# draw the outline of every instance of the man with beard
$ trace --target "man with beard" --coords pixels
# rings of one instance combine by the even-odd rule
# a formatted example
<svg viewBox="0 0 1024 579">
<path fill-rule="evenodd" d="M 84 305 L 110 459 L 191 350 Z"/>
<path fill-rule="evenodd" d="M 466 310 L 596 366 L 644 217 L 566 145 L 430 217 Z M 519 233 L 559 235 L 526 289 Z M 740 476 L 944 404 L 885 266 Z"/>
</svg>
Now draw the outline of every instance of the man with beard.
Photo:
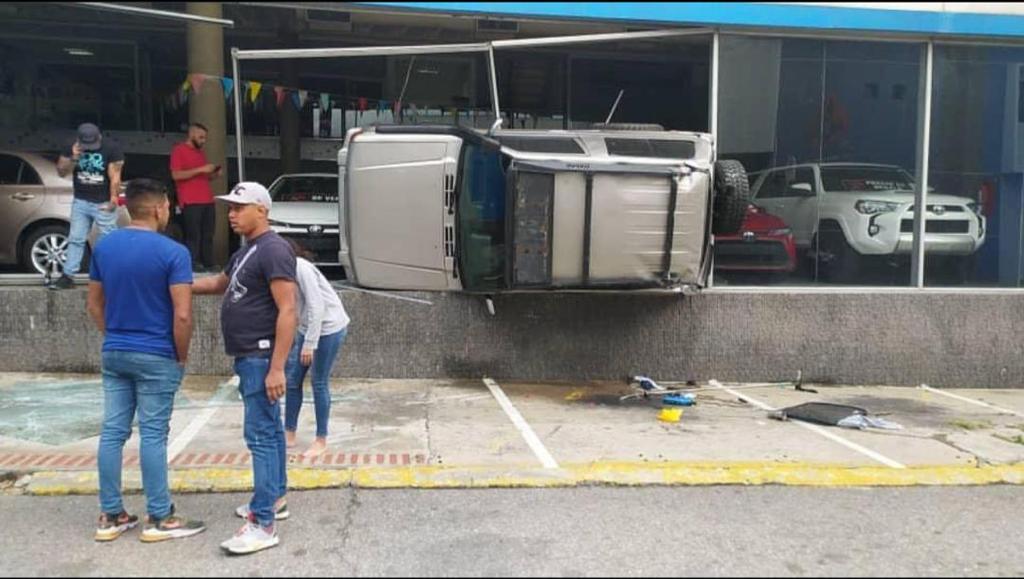
<svg viewBox="0 0 1024 579">
<path fill-rule="evenodd" d="M 222 168 L 209 163 L 203 151 L 207 138 L 207 128 L 199 123 L 193 123 L 189 126 L 187 140 L 174 146 L 170 158 L 170 166 L 172 177 L 176 184 L 178 204 L 182 211 L 185 239 L 191 255 L 193 271 L 208 271 L 215 270 L 213 251 L 213 238 L 215 226 L 215 206 L 210 181 L 219 177 Z"/>
</svg>

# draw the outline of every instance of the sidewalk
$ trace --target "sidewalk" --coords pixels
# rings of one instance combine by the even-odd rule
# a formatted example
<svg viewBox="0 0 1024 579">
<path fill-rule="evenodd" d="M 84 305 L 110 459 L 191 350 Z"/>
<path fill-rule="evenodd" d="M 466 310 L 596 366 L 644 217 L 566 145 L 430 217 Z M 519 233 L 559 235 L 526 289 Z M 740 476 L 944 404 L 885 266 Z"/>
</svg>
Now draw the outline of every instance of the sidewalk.
<svg viewBox="0 0 1024 579">
<path fill-rule="evenodd" d="M 1024 390 L 928 390 L 919 388 L 812 386 L 819 394 L 778 387 L 742 388 L 736 384 L 697 393 L 698 405 L 686 408 L 679 423 L 659 422 L 660 401 L 618 401 L 630 389 L 623 383 L 538 384 L 476 380 L 339 380 L 332 382 L 333 403 L 328 453 L 307 463 L 298 458 L 290 465 L 289 484 L 296 489 L 354 486 L 364 488 L 538 487 L 600 485 L 784 484 L 826 486 L 934 485 L 1024 483 Z M 6 473 L 8 491 L 41 494 L 96 493 L 95 453 L 102 414 L 102 391 L 98 376 L 4 374 L 0 376 L 0 473 Z M 183 385 L 171 425 L 169 455 L 174 491 L 245 491 L 251 484 L 249 457 L 242 438 L 242 404 L 229 377 L 189 376 Z M 764 407 L 777 408 L 815 401 L 855 405 L 904 426 L 900 431 L 864 431 L 770 420 Z M 125 489 L 140 489 L 136 432 L 125 450 Z M 311 443 L 315 426 L 312 397 L 307 388 L 296 453 Z"/>
</svg>

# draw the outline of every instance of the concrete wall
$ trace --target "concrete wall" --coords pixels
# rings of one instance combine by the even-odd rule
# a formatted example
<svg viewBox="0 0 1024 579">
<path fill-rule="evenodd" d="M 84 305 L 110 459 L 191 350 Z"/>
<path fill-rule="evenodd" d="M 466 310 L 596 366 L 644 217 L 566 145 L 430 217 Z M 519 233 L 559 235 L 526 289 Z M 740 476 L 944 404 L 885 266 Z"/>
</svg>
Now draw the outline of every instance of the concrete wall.
<svg viewBox="0 0 1024 579">
<path fill-rule="evenodd" d="M 500 379 L 552 380 L 621 379 L 640 372 L 662 380 L 707 379 L 759 381 L 791 378 L 801 368 L 806 380 L 854 384 L 934 385 L 952 387 L 1019 387 L 1024 373 L 1024 311 L 1020 293 L 1005 291 L 971 294 L 935 292 L 834 293 L 726 291 L 699 295 L 575 294 L 515 295 L 496 298 L 496 316 L 490 317 L 482 299 L 469 296 L 423 293 L 401 295 L 432 301 L 432 306 L 347 290 L 341 295 L 354 321 L 336 375 L 354 377 L 479 377 L 485 374 Z M 0 371 L 45 372 L 97 372 L 101 340 L 85 313 L 85 291 L 55 292 L 38 289 L 0 288 Z M 217 298 L 198 298 L 190 373 L 230 375 L 230 362 L 223 352 L 219 331 Z"/>
</svg>

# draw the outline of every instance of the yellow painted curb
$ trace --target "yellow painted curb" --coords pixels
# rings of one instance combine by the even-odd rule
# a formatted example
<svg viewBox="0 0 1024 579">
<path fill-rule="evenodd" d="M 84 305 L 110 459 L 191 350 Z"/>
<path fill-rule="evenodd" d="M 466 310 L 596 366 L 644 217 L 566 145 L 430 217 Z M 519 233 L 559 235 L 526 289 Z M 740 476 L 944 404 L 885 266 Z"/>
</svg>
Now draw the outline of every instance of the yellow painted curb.
<svg viewBox="0 0 1024 579">
<path fill-rule="evenodd" d="M 777 485 L 823 487 L 944 486 L 1003 484 L 1024 484 L 1024 463 L 975 467 L 961 466 L 927 466 L 902 469 L 826 464 L 759 462 L 598 462 L 546 469 L 530 465 L 455 467 L 449 466 L 367 467 L 344 469 L 293 468 L 288 471 L 290 490 L 305 490 L 349 487 L 371 489 L 544 488 L 591 486 L 690 486 L 713 485 Z M 170 471 L 171 492 L 244 492 L 252 489 L 252 475 L 249 469 L 191 469 Z M 24 492 L 34 495 L 96 494 L 98 487 L 96 472 L 43 471 L 34 473 Z M 140 472 L 125 471 L 124 489 L 129 492 L 141 490 Z"/>
</svg>

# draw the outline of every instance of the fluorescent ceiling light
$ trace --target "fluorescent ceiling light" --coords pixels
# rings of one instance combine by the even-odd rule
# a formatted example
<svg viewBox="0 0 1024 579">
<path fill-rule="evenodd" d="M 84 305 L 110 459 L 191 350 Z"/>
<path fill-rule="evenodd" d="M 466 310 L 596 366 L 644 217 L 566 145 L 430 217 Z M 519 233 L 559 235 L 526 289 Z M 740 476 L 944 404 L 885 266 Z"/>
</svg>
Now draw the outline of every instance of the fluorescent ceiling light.
<svg viewBox="0 0 1024 579">
<path fill-rule="evenodd" d="M 94 56 L 94 53 L 90 50 L 82 48 L 64 48 L 64 51 L 68 54 L 74 56 Z"/>
</svg>

